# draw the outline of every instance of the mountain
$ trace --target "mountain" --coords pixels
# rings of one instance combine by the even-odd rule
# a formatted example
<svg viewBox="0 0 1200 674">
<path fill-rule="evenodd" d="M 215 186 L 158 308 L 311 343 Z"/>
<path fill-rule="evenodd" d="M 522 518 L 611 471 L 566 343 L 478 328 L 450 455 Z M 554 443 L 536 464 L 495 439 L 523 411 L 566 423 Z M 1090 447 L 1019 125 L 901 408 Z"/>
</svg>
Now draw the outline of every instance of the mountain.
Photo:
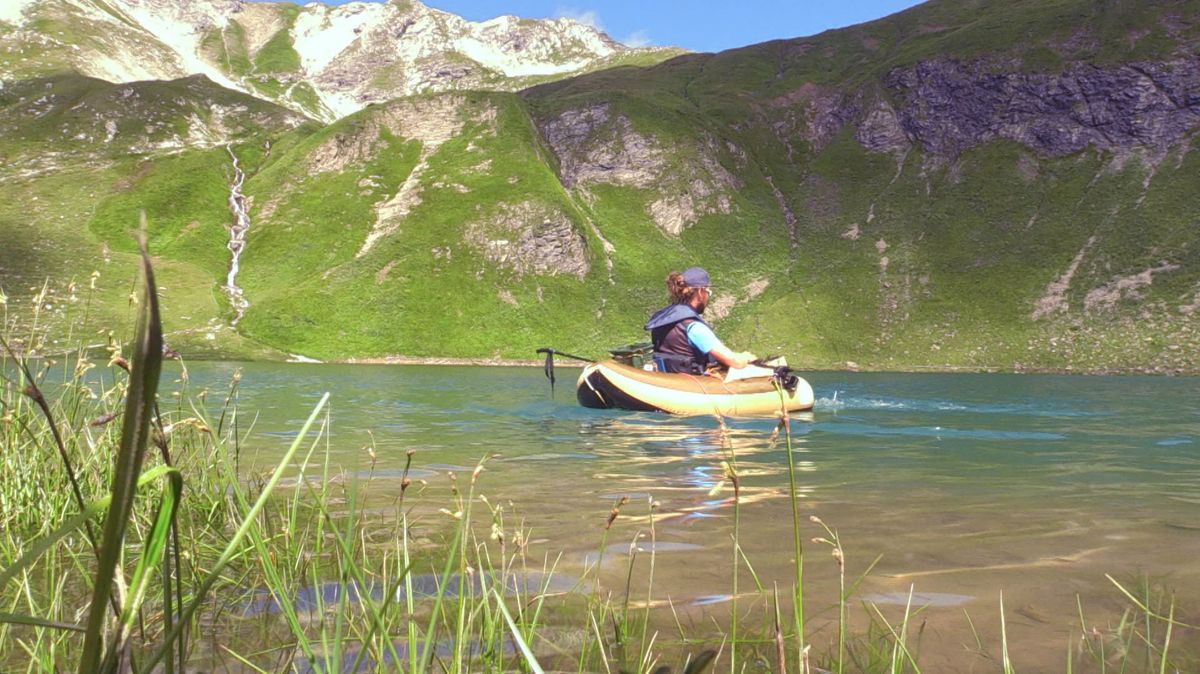
<svg viewBox="0 0 1200 674">
<path fill-rule="evenodd" d="M 0 167 L 0 273 L 4 288 L 35 287 L 46 276 L 65 282 L 102 270 L 95 310 L 119 324 L 132 271 L 130 230 L 144 209 L 165 281 L 170 341 L 185 353 L 278 357 L 290 353 L 325 359 L 394 356 L 527 357 L 540 345 L 588 353 L 641 339 L 644 316 L 663 301 L 665 272 L 700 263 L 719 283 L 709 314 L 729 343 L 810 367 L 1062 369 L 1080 371 L 1200 371 L 1200 197 L 1194 188 L 1200 169 L 1200 1 L 935 0 L 869 24 L 712 54 L 685 54 L 651 65 L 621 65 L 522 89 L 431 91 L 372 103 L 329 124 L 311 121 L 263 100 L 232 115 L 199 115 L 222 82 L 196 78 L 145 85 L 162 103 L 128 107 L 125 124 L 158 128 L 157 147 L 97 143 L 102 115 L 73 116 L 74 97 L 39 102 L 39 91 L 68 86 L 44 75 L 18 77 L 0 92 L 0 128 L 23 130 L 0 139 L 0 153 L 49 158 L 36 173 Z M 228 292 L 231 195 L 250 216 L 234 284 L 249 306 L 238 313 Z"/>
<path fill-rule="evenodd" d="M 680 53 L 677 49 L 634 49 L 625 47 L 594 28 L 569 19 L 531 20 L 505 15 L 479 24 L 423 5 L 419 1 L 353 2 L 333 7 L 321 4 L 260 3 L 235 0 L 11 0 L 0 13 L 0 79 L 6 80 L 58 73 L 66 69 L 113 83 L 203 75 L 226 87 L 261 97 L 328 122 L 372 103 L 417 93 L 470 89 L 515 90 L 534 83 L 624 63 L 653 63 Z"/>
</svg>

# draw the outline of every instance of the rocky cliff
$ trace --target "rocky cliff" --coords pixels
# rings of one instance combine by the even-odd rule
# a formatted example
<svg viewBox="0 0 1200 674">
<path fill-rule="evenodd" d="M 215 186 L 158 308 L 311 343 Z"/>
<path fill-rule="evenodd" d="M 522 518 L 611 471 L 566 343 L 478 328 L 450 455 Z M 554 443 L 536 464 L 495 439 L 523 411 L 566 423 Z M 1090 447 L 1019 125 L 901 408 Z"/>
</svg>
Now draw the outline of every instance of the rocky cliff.
<svg viewBox="0 0 1200 674">
<path fill-rule="evenodd" d="M 868 25 L 713 54 L 684 55 L 647 67 L 616 67 L 540 84 L 518 92 L 470 90 L 491 85 L 472 40 L 499 43 L 487 67 L 510 84 L 526 76 L 510 57 L 558 65 L 617 47 L 586 31 L 534 39 L 520 20 L 467 25 L 416 5 L 322 7 L 228 6 L 231 20 L 191 18 L 199 59 L 237 86 L 318 102 L 304 110 L 362 109 L 324 125 L 200 78 L 133 86 L 136 98 L 97 80 L 25 79 L 0 91 L 1 153 L 42 167 L 30 173 L 11 168 L 0 190 L 0 235 L 17 242 L 31 217 L 41 238 L 12 246 L 0 265 L 18 285 L 87 274 L 87 251 L 99 250 L 116 265 L 133 249 L 125 232 L 145 209 L 153 228 L 152 249 L 179 281 L 166 301 L 187 318 L 171 338 L 186 348 L 240 353 L 248 343 L 319 358 L 401 355 L 525 356 L 546 343 L 577 352 L 640 340 L 643 315 L 662 302 L 662 279 L 668 270 L 701 263 L 719 280 L 711 315 L 728 341 L 812 367 L 940 367 L 1200 372 L 1200 198 L 1194 189 L 1200 170 L 1200 2 L 1193 0 L 933 1 Z M 232 331 L 229 308 L 212 290 L 227 274 L 232 165 L 228 142 L 246 179 L 237 186 L 248 209 L 238 282 L 250 307 Z M 479 57 L 413 56 L 431 34 Z M 431 73 L 466 89 L 369 101 L 426 87 Z M 133 16 L 157 4 L 121 0 Z M 115 290 L 108 315 L 121 315 Z"/>
</svg>

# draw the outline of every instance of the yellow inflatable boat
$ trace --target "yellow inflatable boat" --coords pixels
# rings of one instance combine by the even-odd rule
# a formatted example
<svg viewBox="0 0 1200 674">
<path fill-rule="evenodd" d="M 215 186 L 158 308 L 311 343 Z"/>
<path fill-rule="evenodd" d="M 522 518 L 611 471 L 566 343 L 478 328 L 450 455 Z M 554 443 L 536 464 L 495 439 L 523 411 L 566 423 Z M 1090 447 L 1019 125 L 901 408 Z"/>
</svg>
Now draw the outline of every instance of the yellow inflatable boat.
<svg viewBox="0 0 1200 674">
<path fill-rule="evenodd" d="M 778 414 L 784 408 L 790 412 L 812 409 L 814 402 L 813 390 L 805 380 L 789 372 L 779 375 L 772 368 L 752 366 L 732 371 L 732 376 L 696 375 L 649 371 L 613 360 L 604 360 L 586 366 L 577 381 L 577 399 L 582 406 L 590 408 L 612 408 L 642 411 L 658 411 L 681 415 L 758 416 Z"/>
</svg>

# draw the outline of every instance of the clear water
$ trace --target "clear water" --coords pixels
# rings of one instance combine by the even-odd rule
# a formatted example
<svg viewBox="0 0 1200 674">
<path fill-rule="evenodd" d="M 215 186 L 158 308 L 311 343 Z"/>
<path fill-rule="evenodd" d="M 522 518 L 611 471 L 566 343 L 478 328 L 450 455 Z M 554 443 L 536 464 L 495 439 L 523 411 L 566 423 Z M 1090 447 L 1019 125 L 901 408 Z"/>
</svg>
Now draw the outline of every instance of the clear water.
<svg viewBox="0 0 1200 674">
<path fill-rule="evenodd" d="M 1002 592 L 1010 646 L 1018 668 L 1063 671 L 1068 643 L 1080 635 L 1079 605 L 1087 627 L 1109 628 L 1119 620 L 1123 599 L 1105 573 L 1133 587 L 1143 575 L 1176 594 L 1180 606 L 1200 609 L 1200 388 L 1194 379 L 1016 375 L 865 374 L 809 373 L 818 401 L 813 413 L 797 416 L 791 428 L 799 476 L 811 625 L 831 638 L 838 576 L 828 547 L 809 541 L 823 532 L 806 518 L 816 514 L 841 534 L 851 581 L 879 560 L 855 591 L 854 623 L 865 629 L 858 599 L 874 602 L 895 618 L 911 593 L 928 625 L 920 646 L 924 671 L 995 671 L 999 642 Z M 656 500 L 654 598 L 673 601 L 685 629 L 701 632 L 730 615 L 733 516 L 729 489 L 711 495 L 732 449 L 741 479 L 740 541 L 762 584 L 786 592 L 794 575 L 785 444 L 771 442 L 772 420 L 718 420 L 579 408 L 574 399 L 574 370 L 560 368 L 555 398 L 538 368 L 503 368 L 196 363 L 190 365 L 190 389 L 211 388 L 210 400 L 221 398 L 235 369 L 243 370 L 239 402 L 251 465 L 268 466 L 282 452 L 322 393 L 332 391 L 333 460 L 369 494 L 385 498 L 397 494 L 406 451 L 411 447 L 428 497 L 442 499 L 449 469 L 466 475 L 481 457 L 490 455 L 480 488 L 494 504 L 511 502 L 532 530 L 533 556 L 562 554 L 559 571 L 575 576 L 598 557 L 603 522 L 617 497 L 632 498 L 612 531 L 604 558 L 605 583 L 622 593 L 632 540 L 648 530 L 648 501 Z M 738 608 L 761 624 L 765 602 L 749 597 Z M 741 590 L 754 589 L 749 573 L 742 571 Z M 649 571 L 641 554 L 638 578 Z M 373 469 L 366 446 L 377 455 Z"/>
</svg>

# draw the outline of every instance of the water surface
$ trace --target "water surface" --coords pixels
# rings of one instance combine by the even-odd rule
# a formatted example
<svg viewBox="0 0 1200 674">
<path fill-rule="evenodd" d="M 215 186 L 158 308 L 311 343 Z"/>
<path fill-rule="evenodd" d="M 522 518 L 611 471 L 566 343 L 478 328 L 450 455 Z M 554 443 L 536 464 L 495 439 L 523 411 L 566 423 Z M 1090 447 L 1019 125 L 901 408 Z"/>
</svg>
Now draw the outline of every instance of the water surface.
<svg viewBox="0 0 1200 674">
<path fill-rule="evenodd" d="M 806 582 L 814 627 L 837 618 L 827 607 L 836 599 L 836 569 L 827 547 L 807 541 L 824 533 L 806 517 L 816 514 L 841 534 L 852 579 L 878 560 L 855 594 L 895 615 L 911 597 L 931 625 L 922 642 L 925 671 L 992 671 L 996 663 L 978 655 L 967 614 L 984 643 L 998 645 L 1001 592 L 1015 661 L 1037 671 L 1062 670 L 1068 642 L 1080 633 L 1079 603 L 1089 626 L 1117 622 L 1123 598 L 1104 574 L 1133 585 L 1141 575 L 1178 594 L 1180 605 L 1200 608 L 1200 388 L 1193 379 L 1019 375 L 812 373 L 807 375 L 819 398 L 813 413 L 798 415 L 792 426 L 806 549 Z M 190 388 L 223 392 L 235 370 L 242 370 L 239 426 L 247 433 L 246 470 L 269 466 L 279 456 L 323 392 L 332 391 L 332 458 L 368 494 L 384 501 L 397 495 L 407 449 L 416 449 L 414 477 L 425 480 L 428 497 L 448 493 L 447 470 L 468 474 L 482 456 L 491 456 L 479 487 L 493 503 L 509 503 L 531 530 L 533 555 L 562 555 L 558 570 L 575 577 L 600 558 L 602 525 L 616 498 L 631 497 L 603 550 L 605 580 L 622 592 L 629 555 L 655 551 L 654 596 L 674 603 L 686 630 L 728 620 L 733 520 L 729 489 L 713 494 L 732 452 L 741 480 L 741 543 L 763 585 L 787 587 L 793 576 L 786 444 L 771 442 L 772 420 L 719 420 L 582 409 L 573 400 L 573 371 L 562 367 L 554 399 L 539 369 L 399 366 L 196 363 L 190 365 Z M 648 539 L 650 500 L 656 501 L 654 541 Z M 740 610 L 760 616 L 764 606 L 747 599 Z M 743 571 L 740 589 L 753 588 L 751 577 Z"/>
</svg>

